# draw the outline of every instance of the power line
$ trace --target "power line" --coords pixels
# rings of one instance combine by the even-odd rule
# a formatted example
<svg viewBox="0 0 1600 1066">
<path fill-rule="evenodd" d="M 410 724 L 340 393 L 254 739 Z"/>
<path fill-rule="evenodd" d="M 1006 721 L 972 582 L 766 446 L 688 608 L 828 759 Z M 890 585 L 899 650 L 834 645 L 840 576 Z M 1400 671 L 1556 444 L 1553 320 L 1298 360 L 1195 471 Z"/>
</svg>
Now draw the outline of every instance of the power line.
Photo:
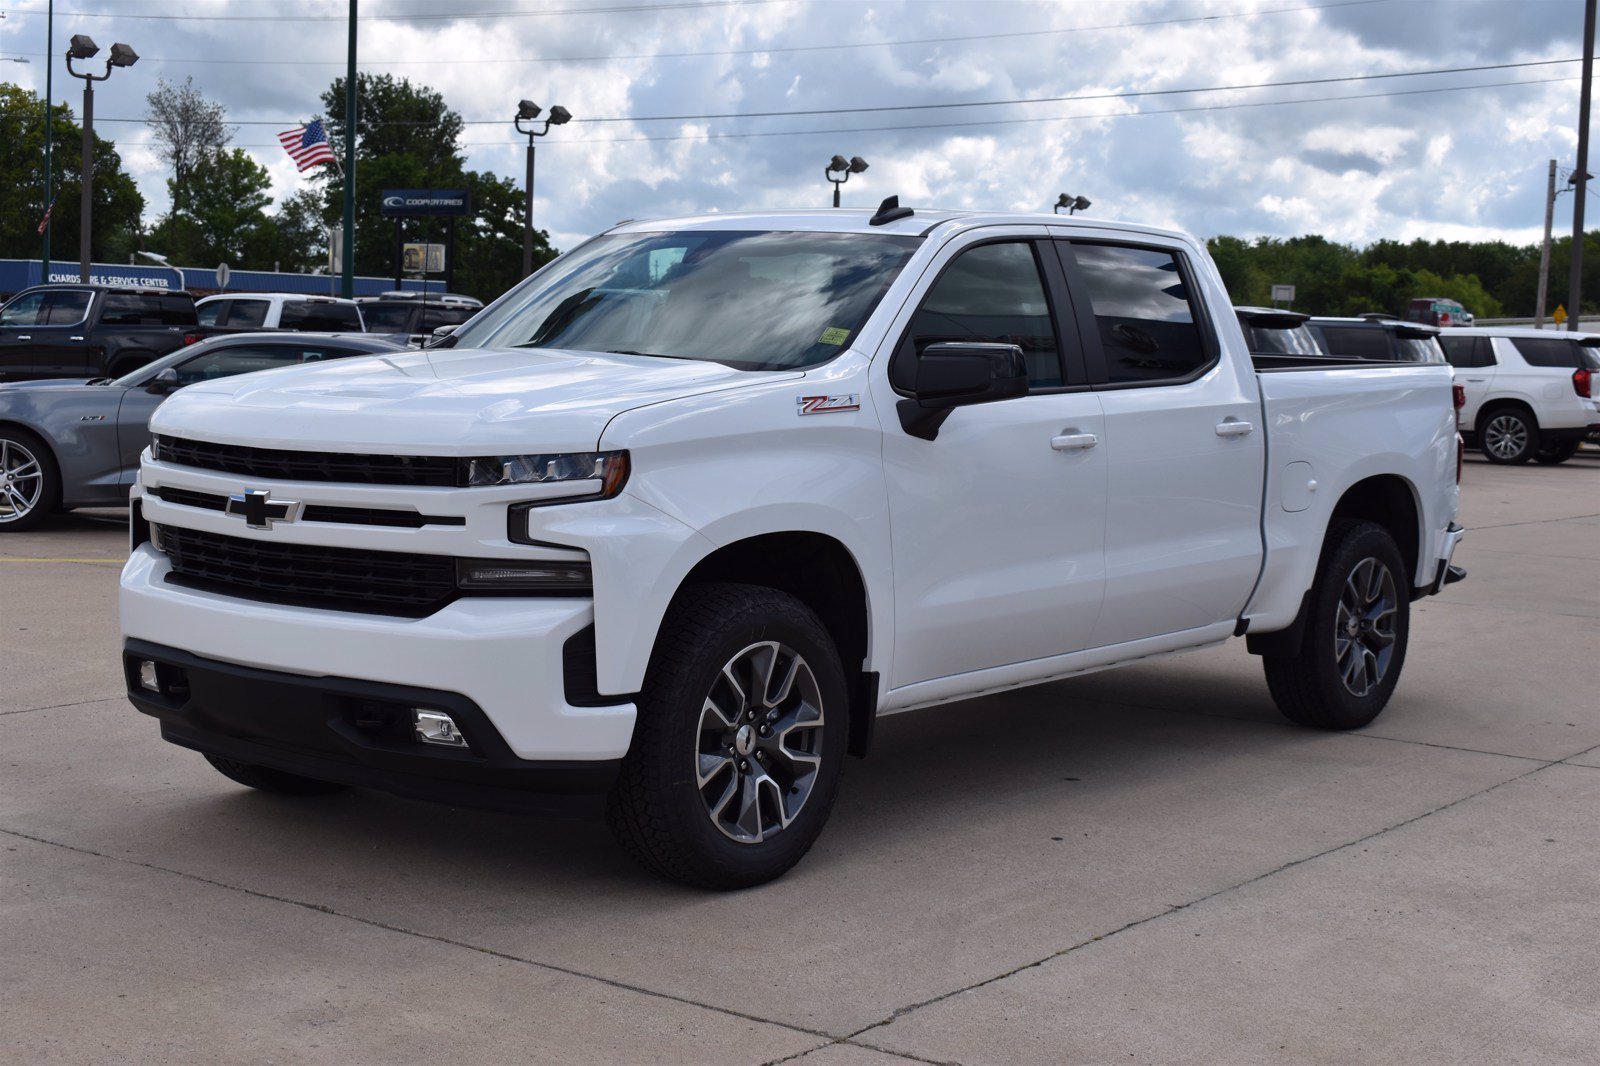
<svg viewBox="0 0 1600 1066">
<path fill-rule="evenodd" d="M 880 41 L 862 41 L 806 45 L 758 47 L 720 50 L 550 57 L 450 59 L 361 59 L 360 66 L 379 66 L 515 64 L 524 65 L 539 64 L 726 57 L 745 55 L 780 54 L 1016 39 L 1201 22 L 1388 3 L 1393 0 L 1339 0 L 1332 3 L 1075 27 Z M 235 59 L 196 58 L 192 59 L 168 59 L 157 57 L 141 57 L 141 61 L 173 65 L 286 66 L 320 65 L 342 67 L 347 63 L 344 59 L 315 60 Z M 24 53 L 42 59 L 44 53 Z"/>
<path fill-rule="evenodd" d="M 1579 59 L 1559 59 L 1359 75 L 1223 85 L 999 100 L 795 110 L 787 111 L 578 118 L 573 122 L 605 123 L 663 121 L 690 121 L 830 115 L 936 110 L 1046 103 L 1083 102 L 1270 88 L 1365 82 L 1401 78 L 1539 67 L 1575 63 Z M 293 125 L 295 120 L 237 120 L 232 125 Z M 508 119 L 462 120 L 462 125 L 504 125 Z M 144 118 L 100 118 L 99 122 L 144 123 Z M 425 122 L 407 120 L 381 123 L 388 126 L 433 125 Z"/>
<path fill-rule="evenodd" d="M 450 13 L 439 12 L 415 14 L 382 13 L 358 16 L 360 21 L 455 21 L 509 18 L 627 13 L 632 14 L 682 10 L 766 5 L 789 2 L 789 0 L 682 0 L 681 2 L 641 5 L 593 6 Z M 62 18 L 96 18 L 156 20 L 242 22 L 348 22 L 348 15 L 223 15 L 63 11 L 55 14 Z M 38 9 L 11 12 L 20 15 L 40 14 Z"/>
</svg>

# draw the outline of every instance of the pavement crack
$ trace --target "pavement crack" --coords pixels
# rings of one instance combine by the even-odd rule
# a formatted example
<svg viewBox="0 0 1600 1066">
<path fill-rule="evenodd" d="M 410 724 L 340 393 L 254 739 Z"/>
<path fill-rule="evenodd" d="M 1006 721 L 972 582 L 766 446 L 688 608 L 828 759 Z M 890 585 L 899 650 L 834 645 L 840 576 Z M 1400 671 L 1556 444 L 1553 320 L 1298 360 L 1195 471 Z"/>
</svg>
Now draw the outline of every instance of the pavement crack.
<svg viewBox="0 0 1600 1066">
<path fill-rule="evenodd" d="M 1560 764 L 1563 760 L 1545 761 L 1521 773 L 1360 837 L 1284 863 L 1274 868 L 1180 904 L 1170 904 L 1158 911 L 1130 921 L 1111 930 L 1077 942 L 1039 958 L 994 975 L 896 1009 L 879 1021 L 848 1034 L 840 1042 L 859 1043 L 863 1046 L 897 1055 L 902 1052 L 876 1046 L 857 1039 L 867 1033 L 885 1027 L 914 1012 L 1042 966 L 1084 948 L 1153 922 L 1314 861 L 1360 845 L 1445 811 Z"/>
<path fill-rule="evenodd" d="M 615 989 L 710 1011 L 749 1022 L 771 1026 L 821 1039 L 824 1047 L 841 1039 L 832 1034 L 685 997 L 543 961 L 350 913 L 325 905 L 267 892 L 202 876 L 154 863 L 110 854 L 1 826 L 0 833 L 39 844 L 166 874 L 209 886 L 354 922 L 391 933 L 412 937 L 480 954 L 488 957 L 595 982 Z"/>
<path fill-rule="evenodd" d="M 71 708 L 122 699 L 122 692 L 113 695 L 60 704 L 29 708 L 24 708 L 6 711 L 0 711 L 0 717 L 51 710 Z"/>
</svg>

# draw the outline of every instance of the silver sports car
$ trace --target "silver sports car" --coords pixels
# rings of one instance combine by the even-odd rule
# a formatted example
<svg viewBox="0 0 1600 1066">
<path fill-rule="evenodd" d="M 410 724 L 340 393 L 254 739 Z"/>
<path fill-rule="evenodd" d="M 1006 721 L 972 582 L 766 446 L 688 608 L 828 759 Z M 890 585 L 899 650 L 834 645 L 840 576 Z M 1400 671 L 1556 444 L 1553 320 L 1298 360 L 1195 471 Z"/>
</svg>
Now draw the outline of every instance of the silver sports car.
<svg viewBox="0 0 1600 1066">
<path fill-rule="evenodd" d="M 284 332 L 224 335 L 190 346 L 117 379 L 26 381 L 0 385 L 0 533 L 28 529 L 54 511 L 76 507 L 125 505 L 142 452 L 151 441 L 148 426 L 152 413 L 173 390 L 200 381 L 321 360 L 405 351 L 404 340 L 364 334 L 324 334 Z"/>
</svg>

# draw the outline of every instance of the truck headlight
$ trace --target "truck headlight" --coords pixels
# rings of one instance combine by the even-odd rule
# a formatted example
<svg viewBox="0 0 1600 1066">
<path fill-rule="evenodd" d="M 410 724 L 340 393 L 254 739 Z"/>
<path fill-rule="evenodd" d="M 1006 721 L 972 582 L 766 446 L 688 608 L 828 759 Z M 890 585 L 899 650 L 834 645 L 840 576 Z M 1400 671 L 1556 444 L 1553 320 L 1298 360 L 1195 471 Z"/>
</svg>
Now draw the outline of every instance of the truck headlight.
<svg viewBox="0 0 1600 1066">
<path fill-rule="evenodd" d="M 619 493 L 628 476 L 629 460 L 627 451 L 492 456 L 467 460 L 466 485 L 472 487 L 578 481 L 596 481 L 596 493 L 579 499 L 610 498 Z"/>
</svg>

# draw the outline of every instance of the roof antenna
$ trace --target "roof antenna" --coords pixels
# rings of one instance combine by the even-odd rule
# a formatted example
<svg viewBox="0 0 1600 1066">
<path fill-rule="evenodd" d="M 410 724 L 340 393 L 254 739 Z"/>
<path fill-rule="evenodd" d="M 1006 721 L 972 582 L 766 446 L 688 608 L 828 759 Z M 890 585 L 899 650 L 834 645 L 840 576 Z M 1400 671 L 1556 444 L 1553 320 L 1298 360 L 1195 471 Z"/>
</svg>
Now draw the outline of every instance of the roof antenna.
<svg viewBox="0 0 1600 1066">
<path fill-rule="evenodd" d="M 914 213 L 913 209 L 906 207 L 900 207 L 897 194 L 884 199 L 874 215 L 869 221 L 869 225 L 876 226 L 883 225 L 904 218 L 912 217 Z"/>
</svg>

